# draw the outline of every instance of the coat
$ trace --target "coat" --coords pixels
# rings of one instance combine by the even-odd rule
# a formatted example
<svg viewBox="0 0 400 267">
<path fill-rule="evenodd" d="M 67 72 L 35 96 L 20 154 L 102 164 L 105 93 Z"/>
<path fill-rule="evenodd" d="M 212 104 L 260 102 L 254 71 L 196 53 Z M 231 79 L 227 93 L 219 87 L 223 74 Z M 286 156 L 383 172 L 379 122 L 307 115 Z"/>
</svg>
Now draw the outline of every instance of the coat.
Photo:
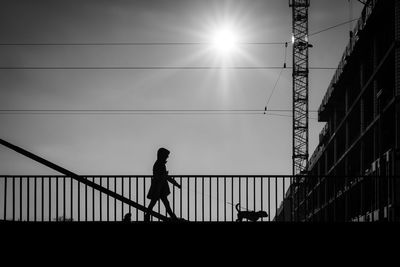
<svg viewBox="0 0 400 267">
<path fill-rule="evenodd" d="M 168 179 L 168 171 L 166 170 L 165 161 L 158 160 L 154 163 L 153 168 L 153 176 L 151 180 L 151 185 L 149 191 L 147 195 L 147 198 L 153 200 L 157 200 L 166 197 L 170 194 L 170 189 L 169 187 L 167 177 Z"/>
</svg>

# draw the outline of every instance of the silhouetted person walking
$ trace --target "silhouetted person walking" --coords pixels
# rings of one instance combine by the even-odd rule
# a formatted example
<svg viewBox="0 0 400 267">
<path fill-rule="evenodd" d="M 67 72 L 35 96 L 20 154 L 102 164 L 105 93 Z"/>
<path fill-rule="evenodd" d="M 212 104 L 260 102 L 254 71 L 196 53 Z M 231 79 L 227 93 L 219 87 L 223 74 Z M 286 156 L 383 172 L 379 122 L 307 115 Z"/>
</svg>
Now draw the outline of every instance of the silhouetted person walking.
<svg viewBox="0 0 400 267">
<path fill-rule="evenodd" d="M 148 193 L 147 198 L 151 200 L 151 201 L 148 207 L 149 210 L 152 210 L 155 205 L 160 198 L 165 207 L 168 214 L 175 220 L 177 220 L 176 216 L 173 212 L 168 201 L 167 197 L 170 193 L 168 182 L 172 183 L 175 186 L 181 189 L 181 185 L 179 185 L 173 178 L 169 177 L 168 172 L 165 165 L 167 161 L 170 151 L 164 148 L 160 148 L 157 153 L 157 159 L 153 166 L 153 176 L 151 180 L 151 185 Z M 144 221 L 150 221 L 150 214 L 146 213 L 144 217 Z"/>
</svg>

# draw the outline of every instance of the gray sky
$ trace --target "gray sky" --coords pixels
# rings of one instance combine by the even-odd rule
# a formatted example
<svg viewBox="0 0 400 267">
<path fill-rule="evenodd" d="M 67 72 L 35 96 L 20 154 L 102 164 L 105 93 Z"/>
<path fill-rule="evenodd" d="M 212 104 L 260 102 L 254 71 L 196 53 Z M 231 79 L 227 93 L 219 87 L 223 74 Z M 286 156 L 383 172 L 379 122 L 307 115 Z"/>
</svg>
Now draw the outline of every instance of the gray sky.
<svg viewBox="0 0 400 267">
<path fill-rule="evenodd" d="M 161 145 L 172 151 L 167 166 L 172 174 L 291 174 L 292 119 L 288 117 L 257 115 L 164 115 L 10 115 L 0 114 L 0 138 L 20 146 L 79 174 L 150 174 L 157 150 Z M 214 31 L 227 21 L 234 25 L 240 40 L 246 42 L 285 42 L 291 39 L 291 11 L 286 0 L 152 0 L 118 1 L 92 0 L 66 1 L 56 0 L 42 1 L 2 0 L 0 12 L 0 43 L 78 43 L 101 42 L 207 42 Z M 215 70 L 0 70 L 0 109 L 264 109 L 280 70 Z M 0 66 L 219 66 L 222 57 L 205 45 L 187 46 L 0 46 Z M 348 41 L 349 26 L 345 25 L 311 37 L 310 67 L 336 67 Z M 350 20 L 348 0 L 311 0 L 309 23 L 310 33 Z M 264 46 L 242 45 L 239 52 L 231 55 L 229 64 L 237 66 L 283 66 L 285 46 Z M 51 174 L 54 172 L 0 146 L 0 174 Z M 317 110 L 335 70 L 310 70 L 310 110 Z M 291 109 L 291 69 L 284 71 L 269 104 L 269 109 Z M 324 124 L 310 120 L 310 155 L 318 143 L 318 135 Z M 359 16 L 361 5 L 353 0 L 352 19 Z M 288 47 L 287 64 L 291 66 L 291 46 Z M 311 113 L 311 117 L 317 118 L 317 113 Z M 285 116 L 292 113 L 278 113 Z"/>
</svg>

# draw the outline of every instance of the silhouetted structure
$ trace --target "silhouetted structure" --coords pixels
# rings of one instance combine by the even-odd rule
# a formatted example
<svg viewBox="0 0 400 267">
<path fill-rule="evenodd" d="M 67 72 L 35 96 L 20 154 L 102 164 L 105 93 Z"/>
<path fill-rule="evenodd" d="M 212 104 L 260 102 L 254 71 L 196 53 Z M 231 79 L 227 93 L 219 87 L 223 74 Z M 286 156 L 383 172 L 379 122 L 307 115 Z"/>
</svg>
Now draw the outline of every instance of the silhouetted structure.
<svg viewBox="0 0 400 267">
<path fill-rule="evenodd" d="M 306 171 L 309 152 L 308 150 L 309 142 L 309 115 L 309 48 L 313 46 L 308 43 L 308 11 L 310 4 L 310 0 L 289 0 L 289 5 L 292 9 L 292 32 L 293 52 L 292 95 L 292 109 L 293 113 L 292 134 L 293 138 L 292 143 L 292 174 L 296 175 L 305 170 Z"/>
<path fill-rule="evenodd" d="M 291 186 L 287 199 L 292 201 L 293 212 L 280 217 L 293 216 L 294 220 L 327 221 L 399 221 L 399 216 L 397 211 L 398 202 L 400 166 L 400 107 L 399 103 L 400 87 L 400 49 L 398 41 L 400 37 L 400 0 L 369 0 L 365 6 L 336 72 L 319 109 L 319 121 L 327 122 L 319 137 L 319 144 L 309 161 L 308 177 L 303 178 L 301 184 Z"/>
</svg>

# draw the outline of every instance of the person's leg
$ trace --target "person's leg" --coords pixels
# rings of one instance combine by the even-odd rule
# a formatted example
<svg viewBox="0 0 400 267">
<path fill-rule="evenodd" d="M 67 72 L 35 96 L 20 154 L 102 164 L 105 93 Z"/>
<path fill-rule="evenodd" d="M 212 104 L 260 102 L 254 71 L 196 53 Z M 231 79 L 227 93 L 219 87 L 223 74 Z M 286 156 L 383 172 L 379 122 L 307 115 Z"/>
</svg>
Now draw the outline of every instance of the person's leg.
<svg viewBox="0 0 400 267">
<path fill-rule="evenodd" d="M 167 212 L 170 216 L 171 218 L 176 219 L 177 219 L 177 217 L 173 212 L 171 208 L 168 200 L 167 197 L 165 197 L 161 198 L 161 199 L 165 207 Z"/>
<path fill-rule="evenodd" d="M 157 202 L 157 200 L 156 199 L 152 199 L 148 207 L 149 211 L 150 209 L 151 211 Z M 150 214 L 146 212 L 144 216 L 144 221 L 148 221 L 146 222 L 150 221 Z"/>
</svg>

